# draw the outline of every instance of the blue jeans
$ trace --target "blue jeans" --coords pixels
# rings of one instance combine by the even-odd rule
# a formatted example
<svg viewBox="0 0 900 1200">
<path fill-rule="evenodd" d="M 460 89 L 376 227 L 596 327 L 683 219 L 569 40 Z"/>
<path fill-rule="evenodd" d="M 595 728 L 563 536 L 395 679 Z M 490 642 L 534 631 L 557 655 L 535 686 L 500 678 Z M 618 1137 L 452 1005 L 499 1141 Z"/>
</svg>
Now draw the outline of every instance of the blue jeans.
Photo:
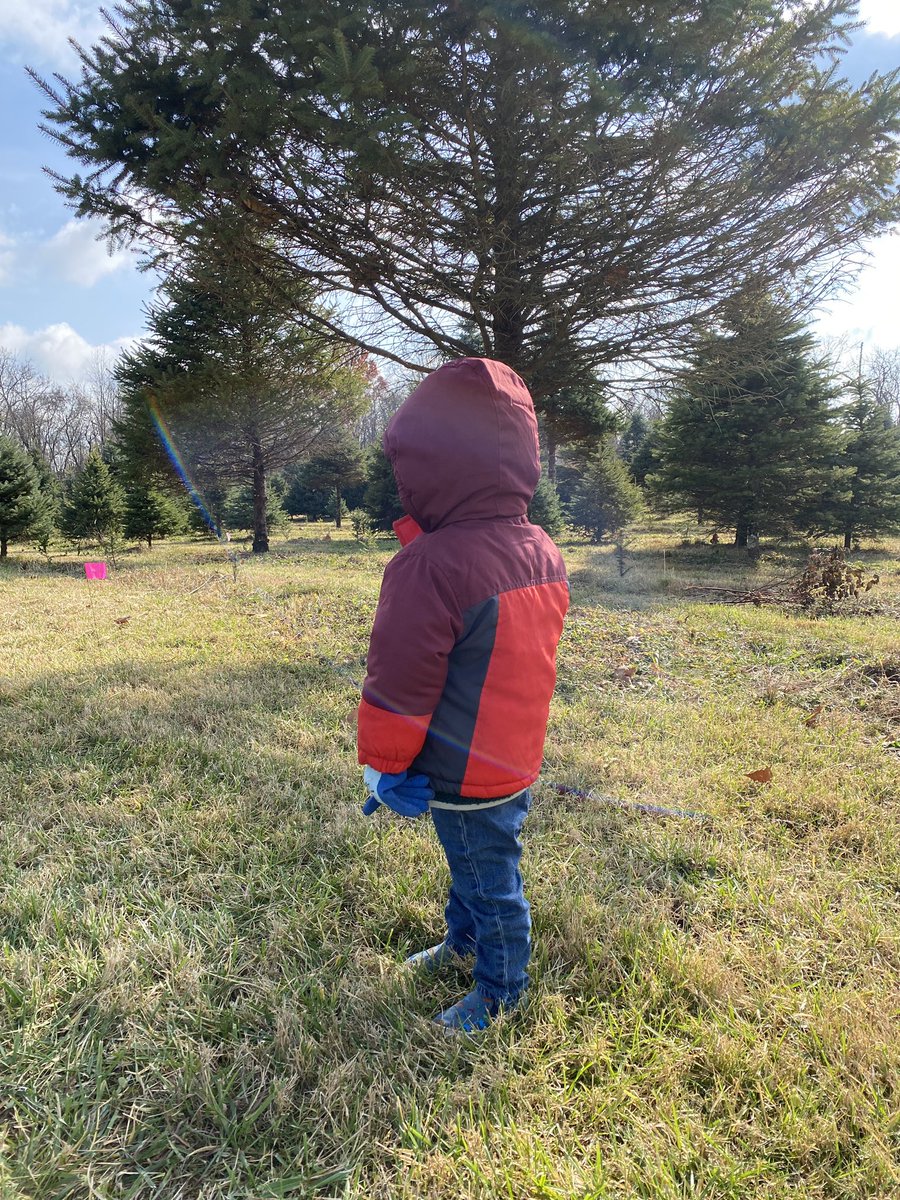
<svg viewBox="0 0 900 1200">
<path fill-rule="evenodd" d="M 524 895 L 519 863 L 522 851 L 520 833 L 532 799 L 529 790 L 501 805 L 464 811 L 431 807 L 431 814 L 439 840 L 445 852 L 452 877 L 446 909 L 447 944 L 460 955 L 475 954 L 474 980 L 479 994 L 491 1001 L 513 1006 L 528 986 L 527 966 L 530 955 L 530 907 Z"/>
</svg>

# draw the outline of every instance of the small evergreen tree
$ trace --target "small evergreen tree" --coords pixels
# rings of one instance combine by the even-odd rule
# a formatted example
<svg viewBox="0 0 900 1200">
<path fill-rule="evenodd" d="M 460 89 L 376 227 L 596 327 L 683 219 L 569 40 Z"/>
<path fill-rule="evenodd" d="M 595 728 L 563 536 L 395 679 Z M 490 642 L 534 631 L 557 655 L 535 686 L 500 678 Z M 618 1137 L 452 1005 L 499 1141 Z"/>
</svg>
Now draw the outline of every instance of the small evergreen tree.
<svg viewBox="0 0 900 1200">
<path fill-rule="evenodd" d="M 32 508 L 32 518 L 28 532 L 29 538 L 38 548 L 42 554 L 47 555 L 52 541 L 57 531 L 59 516 L 59 501 L 51 494 L 39 487 L 34 494 Z"/>
<path fill-rule="evenodd" d="M 613 432 L 617 426 L 617 418 L 606 408 L 604 383 L 592 378 L 583 383 L 552 394 L 538 397 L 535 404 L 542 424 L 547 457 L 547 473 L 549 481 L 555 484 L 557 475 L 557 455 L 560 446 L 577 447 L 593 443 Z"/>
<path fill-rule="evenodd" d="M 404 510 L 400 499 L 392 466 L 382 447 L 379 443 L 370 449 L 366 463 L 366 485 L 363 501 L 363 507 L 371 519 L 375 530 L 390 531 L 394 522 L 404 517 Z"/>
<path fill-rule="evenodd" d="M 152 549 L 153 539 L 169 537 L 185 532 L 188 526 L 188 518 L 184 508 L 163 490 L 150 484 L 134 483 L 126 489 L 123 530 L 127 538 L 146 542 L 148 547 Z"/>
<path fill-rule="evenodd" d="M 617 452 L 629 468 L 636 454 L 646 439 L 649 431 L 649 426 L 645 417 L 639 412 L 635 412 L 631 417 L 617 444 Z"/>
<path fill-rule="evenodd" d="M 634 482 L 643 486 L 647 475 L 656 467 L 655 450 L 655 422 L 650 422 L 639 412 L 635 412 L 631 418 L 617 445 L 617 451 L 625 463 Z"/>
<path fill-rule="evenodd" d="M 531 523 L 540 526 L 552 537 L 560 535 L 564 529 L 565 517 L 559 495 L 554 484 L 543 474 L 538 482 L 537 487 L 528 508 L 528 518 Z"/>
<path fill-rule="evenodd" d="M 659 457 L 658 422 L 653 422 L 648 428 L 646 436 L 635 451 L 628 464 L 630 474 L 635 483 L 643 487 L 646 483 L 648 476 L 659 468 Z"/>
<path fill-rule="evenodd" d="M 332 511 L 336 528 L 341 528 L 342 518 L 346 511 L 347 492 L 361 483 L 364 477 L 362 453 L 356 440 L 346 433 L 334 438 L 331 445 L 307 462 L 304 474 L 307 484 L 315 489 L 327 490 L 333 497 Z"/>
<path fill-rule="evenodd" d="M 95 449 L 90 452 L 83 466 L 69 484 L 62 509 L 61 524 L 64 533 L 74 542 L 95 541 L 108 548 L 113 545 L 121 533 L 125 502 L 122 490 L 113 478 L 99 451 Z"/>
<path fill-rule="evenodd" d="M 752 310 L 734 315 L 730 332 L 713 335 L 684 377 L 658 430 L 660 467 L 650 479 L 652 490 L 671 505 L 692 508 L 698 516 L 735 529 L 735 546 L 747 546 L 750 534 L 776 533 L 805 527 L 810 512 L 823 494 L 841 495 L 841 472 L 837 465 L 843 439 L 830 403 L 836 391 L 811 356 L 813 339 L 787 310 L 767 299 Z"/>
<path fill-rule="evenodd" d="M 292 468 L 288 476 L 288 484 L 284 504 L 287 512 L 292 516 L 302 516 L 311 521 L 324 519 L 333 514 L 333 494 L 326 489 L 311 487 L 307 481 L 306 463 L 296 468 Z"/>
<path fill-rule="evenodd" d="M 354 536 L 361 544 L 368 546 L 375 531 L 373 519 L 365 509 L 355 508 L 348 512 L 352 527 Z"/>
<path fill-rule="evenodd" d="M 630 479 L 627 468 L 609 440 L 605 441 L 592 455 L 583 460 L 580 478 L 573 491 L 570 515 L 573 524 L 587 532 L 595 542 L 602 542 L 604 538 L 617 535 L 630 523 L 639 517 L 644 509 L 640 489 Z"/>
<path fill-rule="evenodd" d="M 223 516 L 226 527 L 232 530 L 254 530 L 254 496 L 252 486 L 248 484 L 241 487 L 231 489 L 227 494 L 223 508 Z M 288 524 L 290 517 L 284 503 L 285 497 L 285 489 L 280 477 L 276 476 L 268 481 L 266 501 L 266 524 L 268 529 L 273 531 Z"/>
<path fill-rule="evenodd" d="M 38 547 L 43 554 L 48 555 L 50 545 L 57 531 L 59 521 L 62 495 L 60 485 L 49 464 L 36 452 L 32 452 L 31 456 L 37 479 L 37 490 L 34 497 L 32 507 L 33 516 L 29 531 L 30 540 Z"/>
<path fill-rule="evenodd" d="M 873 536 L 900 531 L 900 427 L 892 424 L 889 411 L 875 400 L 862 383 L 855 385 L 856 399 L 843 409 L 840 419 L 846 435 L 846 443 L 838 463 L 848 475 L 844 491 L 834 497 L 825 496 L 821 511 L 812 519 L 811 526 L 821 532 L 842 534 L 845 549 L 850 549 L 854 541 L 862 536 Z"/>
<path fill-rule="evenodd" d="M 28 538 L 35 520 L 39 495 L 38 478 L 31 458 L 27 452 L 10 439 L 0 436 L 0 559 L 7 556 L 9 541 Z"/>
</svg>

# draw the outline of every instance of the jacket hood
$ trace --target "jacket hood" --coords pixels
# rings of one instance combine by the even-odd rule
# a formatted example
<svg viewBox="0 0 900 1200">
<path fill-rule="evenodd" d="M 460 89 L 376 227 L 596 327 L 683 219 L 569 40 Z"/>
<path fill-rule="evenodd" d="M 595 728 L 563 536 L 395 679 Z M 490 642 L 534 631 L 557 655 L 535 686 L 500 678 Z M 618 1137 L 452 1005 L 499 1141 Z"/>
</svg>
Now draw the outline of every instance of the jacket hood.
<svg viewBox="0 0 900 1200">
<path fill-rule="evenodd" d="M 383 447 L 392 464 L 403 508 L 427 532 L 461 520 L 524 516 L 540 476 L 538 432 L 532 397 L 522 379 L 506 365 L 490 359 L 467 358 L 449 362 L 428 376 L 401 405 L 386 429 Z"/>
</svg>

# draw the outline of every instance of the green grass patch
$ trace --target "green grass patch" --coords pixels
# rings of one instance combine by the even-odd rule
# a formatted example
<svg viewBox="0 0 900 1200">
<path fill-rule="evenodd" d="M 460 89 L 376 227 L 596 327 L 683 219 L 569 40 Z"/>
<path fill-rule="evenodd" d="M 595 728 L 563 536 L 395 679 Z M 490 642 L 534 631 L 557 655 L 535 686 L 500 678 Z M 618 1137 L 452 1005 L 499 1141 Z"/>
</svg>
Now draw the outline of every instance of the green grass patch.
<svg viewBox="0 0 900 1200">
<path fill-rule="evenodd" d="M 424 983 L 409 979 L 401 960 L 440 935 L 446 868 L 429 823 L 362 817 L 353 720 L 380 576 L 394 543 L 380 540 L 369 550 L 320 526 L 300 527 L 266 559 L 242 558 L 236 573 L 217 546 L 188 541 L 121 555 L 108 584 L 86 584 L 75 558 L 14 560 L 0 572 L 0 1192 L 1 1200 L 261 1200 L 271 1197 L 467 1200 L 877 1198 L 900 1195 L 900 560 L 896 541 L 858 556 L 882 581 L 860 604 L 822 620 L 775 609 L 703 604 L 684 590 L 692 583 L 757 583 L 803 566 L 804 546 L 767 547 L 755 566 L 729 548 L 694 544 L 665 522 L 636 536 L 622 579 L 609 550 L 565 543 L 574 588 L 546 754 L 545 778 L 597 792 L 589 801 L 537 787 L 523 865 L 536 923 L 532 989 L 525 1007 L 473 1043 L 446 1040 L 428 1018 L 467 987 L 459 974 Z M 706 823 L 655 818 L 609 804 L 602 797 L 705 812 Z M 769 767 L 771 783 L 753 783 L 747 772 Z"/>
</svg>

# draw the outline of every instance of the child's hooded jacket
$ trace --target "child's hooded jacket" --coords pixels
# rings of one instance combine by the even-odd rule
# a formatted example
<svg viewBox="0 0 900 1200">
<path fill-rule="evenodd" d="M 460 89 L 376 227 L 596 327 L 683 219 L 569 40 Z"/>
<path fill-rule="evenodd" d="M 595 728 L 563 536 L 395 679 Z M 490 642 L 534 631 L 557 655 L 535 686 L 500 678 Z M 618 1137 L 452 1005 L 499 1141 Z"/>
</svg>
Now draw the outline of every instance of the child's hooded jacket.
<svg viewBox="0 0 900 1200">
<path fill-rule="evenodd" d="M 359 761 L 385 773 L 410 769 L 427 774 L 436 792 L 488 800 L 514 794 L 531 784 L 539 775 L 550 702 L 555 683 L 557 646 L 568 604 L 568 586 L 562 557 L 547 533 L 527 521 L 526 512 L 540 474 L 537 426 L 531 397 L 521 377 L 498 361 L 469 358 L 449 363 L 427 377 L 398 410 L 385 433 L 384 446 L 393 467 L 403 505 L 410 518 L 394 526 L 402 540 L 408 528 L 423 531 L 401 549 L 386 568 L 372 634 L 358 722 Z"/>
</svg>

